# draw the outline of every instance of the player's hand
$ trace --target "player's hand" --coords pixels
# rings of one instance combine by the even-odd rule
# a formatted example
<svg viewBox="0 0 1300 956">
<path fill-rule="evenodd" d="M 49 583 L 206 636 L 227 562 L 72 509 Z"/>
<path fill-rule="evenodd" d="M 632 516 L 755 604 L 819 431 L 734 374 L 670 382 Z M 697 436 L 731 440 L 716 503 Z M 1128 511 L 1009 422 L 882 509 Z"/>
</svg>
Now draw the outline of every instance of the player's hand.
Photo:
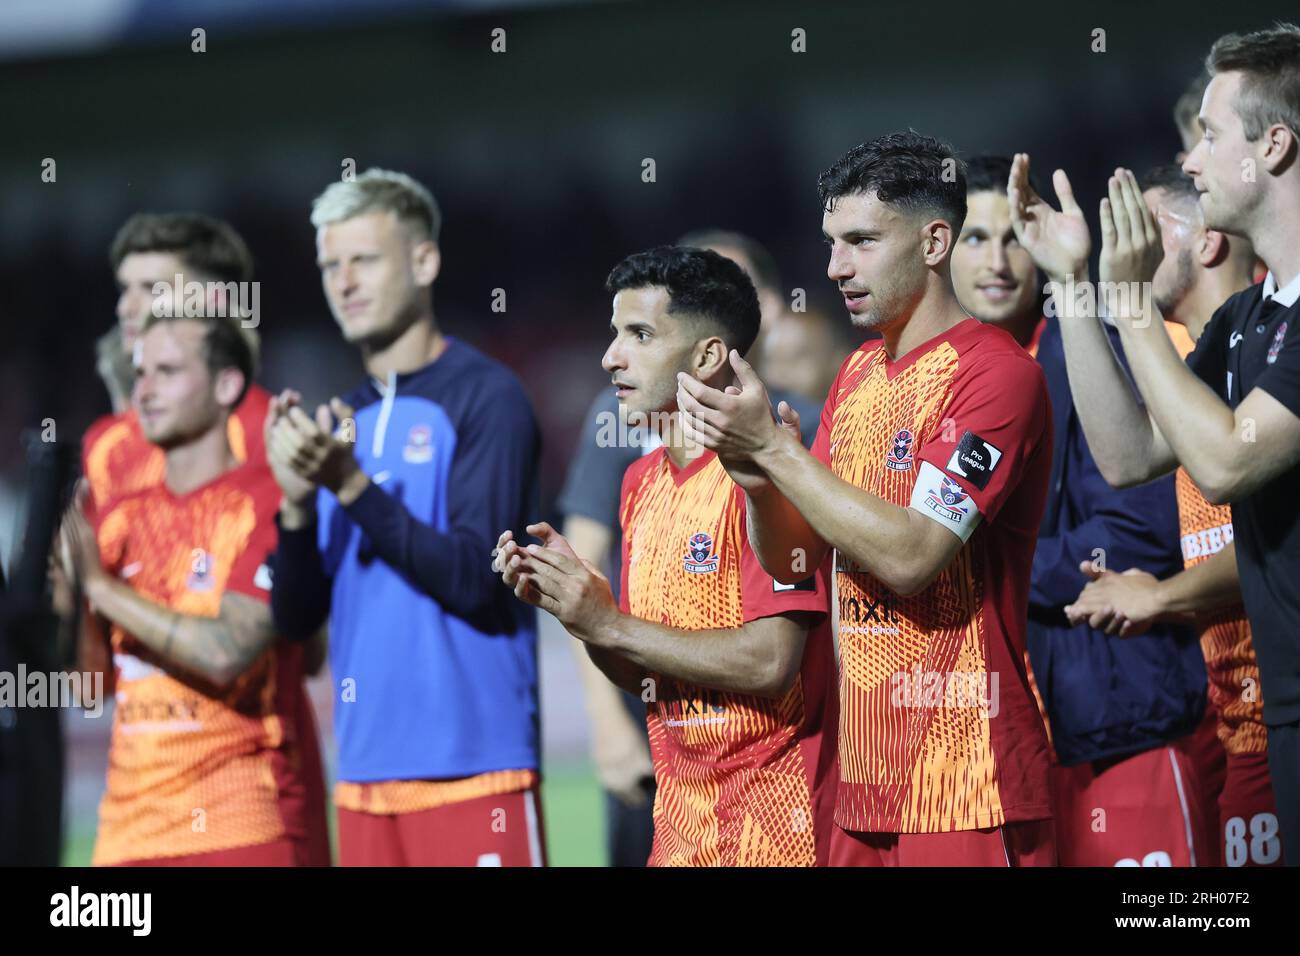
<svg viewBox="0 0 1300 956">
<path fill-rule="evenodd" d="M 104 576 L 96 535 L 85 515 L 83 510 L 87 495 L 87 488 L 83 480 L 79 485 L 73 501 L 66 510 L 59 530 L 58 545 L 63 574 L 77 587 L 84 590 Z"/>
<path fill-rule="evenodd" d="M 352 409 L 334 397 L 328 405 L 317 406 L 314 421 L 298 405 L 291 406 L 284 417 L 276 424 L 273 434 L 287 463 L 298 476 L 314 486 L 322 486 L 332 491 L 345 506 L 356 498 L 368 482 L 354 456 L 355 426 Z"/>
<path fill-rule="evenodd" d="M 542 539 L 543 544 L 532 544 L 512 554 L 509 560 L 521 576 L 515 594 L 555 616 L 575 638 L 598 645 L 602 644 L 608 626 L 620 614 L 607 578 L 589 562 L 578 558 L 565 539 L 546 524 L 528 526 L 529 533 Z M 529 599 L 530 588 L 535 589 L 536 601 Z"/>
<path fill-rule="evenodd" d="M 503 582 L 516 593 L 517 597 L 535 606 L 540 606 L 540 594 L 524 569 L 526 551 L 514 540 L 513 531 L 507 530 L 500 535 L 497 543 L 491 554 L 493 571 L 502 575 Z M 542 542 L 542 547 L 552 549 L 576 561 L 581 561 L 569 542 L 546 521 L 526 526 L 525 531 Z"/>
<path fill-rule="evenodd" d="M 540 603 L 540 595 L 522 571 L 522 550 L 513 537 L 513 531 L 507 530 L 500 535 L 497 543 L 491 553 L 493 572 L 501 575 L 504 584 L 513 591 L 519 599 L 536 606 Z"/>
<path fill-rule="evenodd" d="M 60 555 L 53 552 L 49 556 L 47 571 L 47 579 L 50 589 L 52 609 L 57 616 L 65 619 L 73 616 L 76 609 L 76 596 L 72 581 L 66 571 Z M 61 542 L 56 541 L 56 551 L 61 552 Z"/>
<path fill-rule="evenodd" d="M 1133 293 L 1134 288 L 1148 289 L 1163 256 L 1163 248 L 1159 224 L 1144 200 L 1134 174 L 1129 170 L 1120 168 L 1108 181 L 1108 196 L 1101 200 L 1099 213 L 1101 226 L 1102 244 L 1099 260 L 1099 278 L 1107 295 L 1108 312 L 1113 318 L 1141 319 L 1148 295 Z"/>
<path fill-rule="evenodd" d="M 1084 214 L 1075 199 L 1066 173 L 1058 168 L 1053 175 L 1053 185 L 1062 209 L 1057 211 L 1032 188 L 1029 181 L 1029 156 L 1023 152 L 1014 156 L 1007 190 L 1012 225 L 1019 243 L 1031 256 L 1036 265 L 1054 281 L 1063 283 L 1068 275 L 1080 279 L 1085 273 L 1092 242 Z"/>
<path fill-rule="evenodd" d="M 293 506 L 301 507 L 309 503 L 316 490 L 316 486 L 299 475 L 294 469 L 290 461 L 291 444 L 285 439 L 284 434 L 291 426 L 280 427 L 280 422 L 288 417 L 289 408 L 300 406 L 301 396 L 295 391 L 287 389 L 271 399 L 264 425 L 264 440 L 269 465 L 285 499 Z"/>
<path fill-rule="evenodd" d="M 653 778 L 653 766 L 643 729 L 639 728 L 626 713 L 622 712 L 592 723 L 592 758 L 601 786 L 628 807 L 638 807 L 646 804 L 647 796 L 644 784 L 647 778 Z M 622 707 L 617 699 L 613 706 Z"/>
<path fill-rule="evenodd" d="M 750 365 L 733 349 L 728 356 L 737 378 L 737 384 L 725 390 L 715 389 L 685 373 L 678 373 L 677 401 L 685 440 L 714 451 L 727 462 L 748 462 L 780 440 L 782 430 L 772 418 L 770 402 L 765 387 Z"/>
<path fill-rule="evenodd" d="M 751 460 L 739 460 L 720 456 L 720 460 L 732 480 L 748 495 L 753 496 L 764 492 L 772 486 L 772 482 L 765 472 Z M 778 424 L 783 431 L 802 445 L 801 419 L 798 413 L 785 401 L 780 401 L 778 408 Z M 727 386 L 726 394 L 739 394 L 740 390 L 733 386 Z"/>
<path fill-rule="evenodd" d="M 1082 562 L 1079 569 L 1091 579 L 1074 603 L 1063 608 L 1072 625 L 1083 624 L 1112 636 L 1133 637 L 1146 633 L 1159 618 L 1163 610 L 1159 600 L 1158 579 L 1149 573 L 1135 568 L 1121 573 L 1099 570 L 1090 562 Z"/>
</svg>

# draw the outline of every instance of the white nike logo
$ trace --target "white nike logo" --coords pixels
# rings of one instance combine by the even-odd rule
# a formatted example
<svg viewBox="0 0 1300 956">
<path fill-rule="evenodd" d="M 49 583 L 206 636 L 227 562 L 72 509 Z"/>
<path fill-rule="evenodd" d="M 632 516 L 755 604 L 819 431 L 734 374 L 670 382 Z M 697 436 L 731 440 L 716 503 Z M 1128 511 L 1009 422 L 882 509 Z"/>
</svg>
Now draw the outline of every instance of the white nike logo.
<svg viewBox="0 0 1300 956">
<path fill-rule="evenodd" d="M 1235 348 L 1238 343 L 1242 340 L 1243 336 L 1241 332 L 1235 332 L 1231 334 L 1230 339 L 1229 348 Z"/>
</svg>

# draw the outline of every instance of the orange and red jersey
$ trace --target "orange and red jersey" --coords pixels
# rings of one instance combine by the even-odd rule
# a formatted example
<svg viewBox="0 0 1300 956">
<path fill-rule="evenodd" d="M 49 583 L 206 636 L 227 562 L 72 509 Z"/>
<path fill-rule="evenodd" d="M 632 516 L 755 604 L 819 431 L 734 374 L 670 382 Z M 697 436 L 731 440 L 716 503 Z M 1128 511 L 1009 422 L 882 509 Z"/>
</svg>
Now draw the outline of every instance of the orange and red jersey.
<svg viewBox="0 0 1300 956">
<path fill-rule="evenodd" d="M 828 396 L 813 453 L 840 478 L 892 504 L 910 508 L 944 525 L 965 543 L 932 584 L 911 597 L 900 596 L 842 553 L 835 552 L 834 585 L 840 659 L 840 780 L 835 821 L 848 831 L 918 833 L 974 829 L 1049 817 L 1047 739 L 1023 663 L 1030 571 L 1051 468 L 1051 412 L 1045 382 L 1038 364 L 1006 332 L 969 318 L 894 361 L 877 340 L 867 342 L 846 359 Z"/>
<path fill-rule="evenodd" d="M 1209 700 L 1218 717 L 1218 736 L 1229 754 L 1266 752 L 1266 730 L 1263 720 L 1263 698 L 1249 622 L 1243 604 L 1239 603 L 1199 617 L 1200 641 L 1206 664 Z M 1207 560 L 1233 541 L 1231 507 L 1212 505 L 1198 489 L 1186 470 L 1180 467 L 1175 475 L 1184 566 L 1188 568 Z"/>
<path fill-rule="evenodd" d="M 143 436 L 136 411 L 131 410 L 102 416 L 87 429 L 82 441 L 82 472 L 90 493 L 85 504 L 85 514 L 94 523 L 99 512 L 118 498 L 161 484 L 165 476 L 165 453 Z M 227 433 L 232 451 L 239 461 L 252 461 L 267 469 L 263 427 L 270 400 L 269 392 L 252 383 L 240 404 L 228 418 Z M 80 665 L 83 669 L 105 673 L 107 682 L 111 685 L 108 648 L 93 622 L 88 617 L 79 640 Z"/>
<path fill-rule="evenodd" d="M 702 687 L 660 674 L 652 674 L 647 721 L 657 786 L 651 865 L 812 866 L 829 833 L 834 787 L 834 743 L 833 648 L 823 627 L 808 634 L 799 678 L 780 700 Z M 622 610 L 637 617 L 683 630 L 735 629 L 760 618 L 803 611 L 825 614 L 827 603 L 823 575 L 814 567 L 805 582 L 785 587 L 766 574 L 748 545 L 744 494 L 731 480 L 715 454 L 707 452 L 679 470 L 661 447 L 630 466 L 624 477 L 619 513 L 623 531 Z"/>
<path fill-rule="evenodd" d="M 161 448 L 149 442 L 142 432 L 134 409 L 103 416 L 90 426 L 82 441 L 82 469 L 91 493 L 86 512 L 93 517 L 95 512 L 118 498 L 162 483 L 165 472 L 165 455 Z M 270 394 L 257 384 L 251 384 L 239 405 L 228 418 L 227 433 L 232 452 L 240 462 L 251 461 L 266 467 L 266 454 L 263 429 L 270 400 Z"/>
<path fill-rule="evenodd" d="M 222 690 L 167 664 L 115 624 L 111 639 L 116 678 L 116 700 L 107 777 L 93 862 L 98 865 L 196 854 L 255 845 L 282 838 L 301 839 L 305 833 L 303 755 L 302 726 L 302 646 L 277 640 L 229 689 Z M 264 602 L 269 599 L 270 575 L 264 562 L 275 549 L 275 515 L 281 495 L 268 469 L 251 463 L 233 469 L 188 494 L 176 495 L 161 483 L 118 499 L 99 514 L 97 535 L 105 570 L 123 579 L 143 597 L 183 614 L 216 617 L 224 594 L 239 593 Z"/>
<path fill-rule="evenodd" d="M 1047 710 L 1033 672 L 1027 647 L 1022 656 L 1030 689 L 1033 695 L 1041 717 L 1048 740 L 1050 761 L 1055 765 L 1056 757 L 1052 744 L 1052 737 L 1050 721 Z M 1044 316 L 1036 325 L 1030 340 L 1025 346 L 1026 352 L 1036 360 L 1043 335 L 1047 328 L 1049 322 Z"/>
<path fill-rule="evenodd" d="M 1266 753 L 1266 730 L 1263 721 L 1263 696 L 1249 623 L 1243 604 L 1239 603 L 1198 618 L 1201 644 L 1206 663 L 1209 701 L 1217 716 L 1219 738 L 1229 754 Z M 1186 471 L 1180 467 L 1175 475 L 1180 524 L 1181 546 L 1185 567 L 1190 568 L 1217 553 L 1233 540 L 1231 506 L 1210 504 Z M 1166 321 L 1166 328 L 1180 355 L 1185 358 L 1196 345 L 1185 326 Z"/>
</svg>

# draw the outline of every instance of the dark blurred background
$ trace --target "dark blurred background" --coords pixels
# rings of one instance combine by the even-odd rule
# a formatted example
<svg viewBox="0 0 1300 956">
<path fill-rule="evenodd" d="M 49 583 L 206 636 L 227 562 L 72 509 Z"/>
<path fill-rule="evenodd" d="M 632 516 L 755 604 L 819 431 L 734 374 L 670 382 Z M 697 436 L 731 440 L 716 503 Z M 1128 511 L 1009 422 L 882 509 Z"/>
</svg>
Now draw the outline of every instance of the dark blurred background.
<svg viewBox="0 0 1300 956">
<path fill-rule="evenodd" d="M 769 246 L 782 269 L 784 289 L 806 289 L 809 304 L 848 326 L 826 273 L 815 178 L 848 147 L 907 126 L 946 139 L 963 153 L 1029 151 L 1040 182 L 1064 166 L 1092 217 L 1109 169 L 1171 161 L 1180 145 L 1170 111 L 1217 36 L 1297 17 L 1282 4 L 982 4 L 737 2 L 572 3 L 411 0 L 7 0 L 0 11 L 0 423 L 0 558 L 9 561 L 14 510 L 24 488 L 19 431 L 53 418 L 60 441 L 74 441 L 109 402 L 94 372 L 94 342 L 114 322 L 115 289 L 106 250 L 118 225 L 136 210 L 197 209 L 230 220 L 251 244 L 260 282 L 265 386 L 298 386 L 312 402 L 349 388 L 362 374 L 357 359 L 338 337 L 320 289 L 308 216 L 311 199 L 353 159 L 358 172 L 375 165 L 408 171 L 433 189 L 445 213 L 435 307 L 441 326 L 511 365 L 529 388 L 544 429 L 543 500 L 551 506 L 591 397 L 608 379 L 599 367 L 610 315 L 603 278 L 621 256 L 709 225 L 744 230 Z M 561 750 L 581 760 L 581 718 Z M 56 160 L 57 181 L 41 181 L 44 159 Z M 206 52 L 191 51 L 195 28 L 206 30 Z M 805 30 L 806 52 L 792 52 L 793 30 Z M 491 52 L 496 28 L 505 29 L 506 52 Z M 507 292 L 506 312 L 490 309 L 497 288 Z M 641 181 L 646 158 L 655 160 L 656 182 Z"/>
</svg>

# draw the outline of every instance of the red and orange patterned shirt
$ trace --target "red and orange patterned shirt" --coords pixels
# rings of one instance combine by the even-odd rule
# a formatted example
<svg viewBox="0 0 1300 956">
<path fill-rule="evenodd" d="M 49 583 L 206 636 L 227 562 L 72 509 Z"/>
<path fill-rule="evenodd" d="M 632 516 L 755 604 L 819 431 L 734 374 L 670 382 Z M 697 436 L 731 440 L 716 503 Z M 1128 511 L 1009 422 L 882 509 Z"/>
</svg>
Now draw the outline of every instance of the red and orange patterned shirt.
<svg viewBox="0 0 1300 956">
<path fill-rule="evenodd" d="M 165 473 L 165 454 L 161 448 L 149 442 L 142 432 L 134 409 L 101 417 L 87 430 L 82 443 L 83 474 L 90 489 L 89 513 L 102 508 L 118 498 L 162 483 Z M 233 453 L 240 462 L 252 461 L 267 466 L 263 430 L 270 399 L 269 392 L 253 383 L 239 405 L 228 418 L 227 435 Z"/>
<path fill-rule="evenodd" d="M 1266 730 L 1263 720 L 1263 696 L 1249 622 L 1243 604 L 1239 603 L 1203 616 L 1198 620 L 1201 644 L 1206 663 L 1209 701 L 1217 716 L 1217 734 L 1229 754 L 1266 753 Z M 1206 560 L 1233 541 L 1231 506 L 1210 504 L 1186 471 L 1180 467 L 1176 474 L 1176 489 L 1180 520 L 1181 547 L 1185 567 L 1189 568 Z M 1196 346 L 1185 326 L 1166 321 L 1166 328 L 1180 355 L 1185 358 Z"/>
<path fill-rule="evenodd" d="M 807 637 L 799 678 L 780 700 L 702 687 L 664 675 L 651 675 L 647 720 L 657 788 L 653 814 L 655 831 L 650 866 L 813 866 L 828 839 L 834 789 L 834 741 L 833 650 L 825 628 L 814 628 Z M 708 451 L 679 470 L 661 447 L 630 466 L 624 477 L 620 510 L 623 533 L 622 610 L 637 617 L 685 630 L 735 629 L 760 618 L 797 612 L 827 612 L 824 576 L 814 567 L 802 584 L 780 585 L 764 571 L 748 545 L 744 494 L 731 480 L 714 453 Z"/>
<path fill-rule="evenodd" d="M 302 712 L 302 646 L 277 641 L 230 688 L 222 690 L 165 663 L 116 624 L 111 639 L 116 680 L 116 699 L 107 778 L 93 860 L 95 866 L 212 852 L 302 836 L 307 826 L 302 813 L 302 744 L 296 715 Z M 267 602 L 271 581 L 265 559 L 274 551 L 279 490 L 266 466 L 246 464 L 185 495 L 176 495 L 161 483 L 121 498 L 100 512 L 97 533 L 104 567 L 149 600 L 187 615 L 217 617 L 224 594 L 237 593 Z"/>
<path fill-rule="evenodd" d="M 836 552 L 833 580 L 840 658 L 840 780 L 835 820 L 844 829 L 862 832 L 921 833 L 974 829 L 1049 817 L 1047 738 L 1027 677 L 1024 652 L 1030 570 L 1051 467 L 1051 412 L 1043 374 L 1035 361 L 1004 331 L 969 318 L 893 361 L 878 340 L 870 341 L 847 357 L 828 396 L 813 453 L 840 478 L 886 501 L 940 522 L 965 543 L 934 582 L 913 597 L 900 596 L 846 556 Z"/>
<path fill-rule="evenodd" d="M 1200 639 L 1206 665 L 1209 701 L 1217 716 L 1217 733 L 1226 750 L 1233 754 L 1266 752 L 1266 730 L 1263 720 L 1263 697 L 1249 622 L 1243 605 L 1239 603 L 1199 617 Z M 1233 528 L 1230 506 L 1214 506 L 1205 498 L 1186 471 L 1180 467 L 1175 475 L 1184 566 L 1189 568 L 1206 560 L 1233 541 Z"/>
</svg>

